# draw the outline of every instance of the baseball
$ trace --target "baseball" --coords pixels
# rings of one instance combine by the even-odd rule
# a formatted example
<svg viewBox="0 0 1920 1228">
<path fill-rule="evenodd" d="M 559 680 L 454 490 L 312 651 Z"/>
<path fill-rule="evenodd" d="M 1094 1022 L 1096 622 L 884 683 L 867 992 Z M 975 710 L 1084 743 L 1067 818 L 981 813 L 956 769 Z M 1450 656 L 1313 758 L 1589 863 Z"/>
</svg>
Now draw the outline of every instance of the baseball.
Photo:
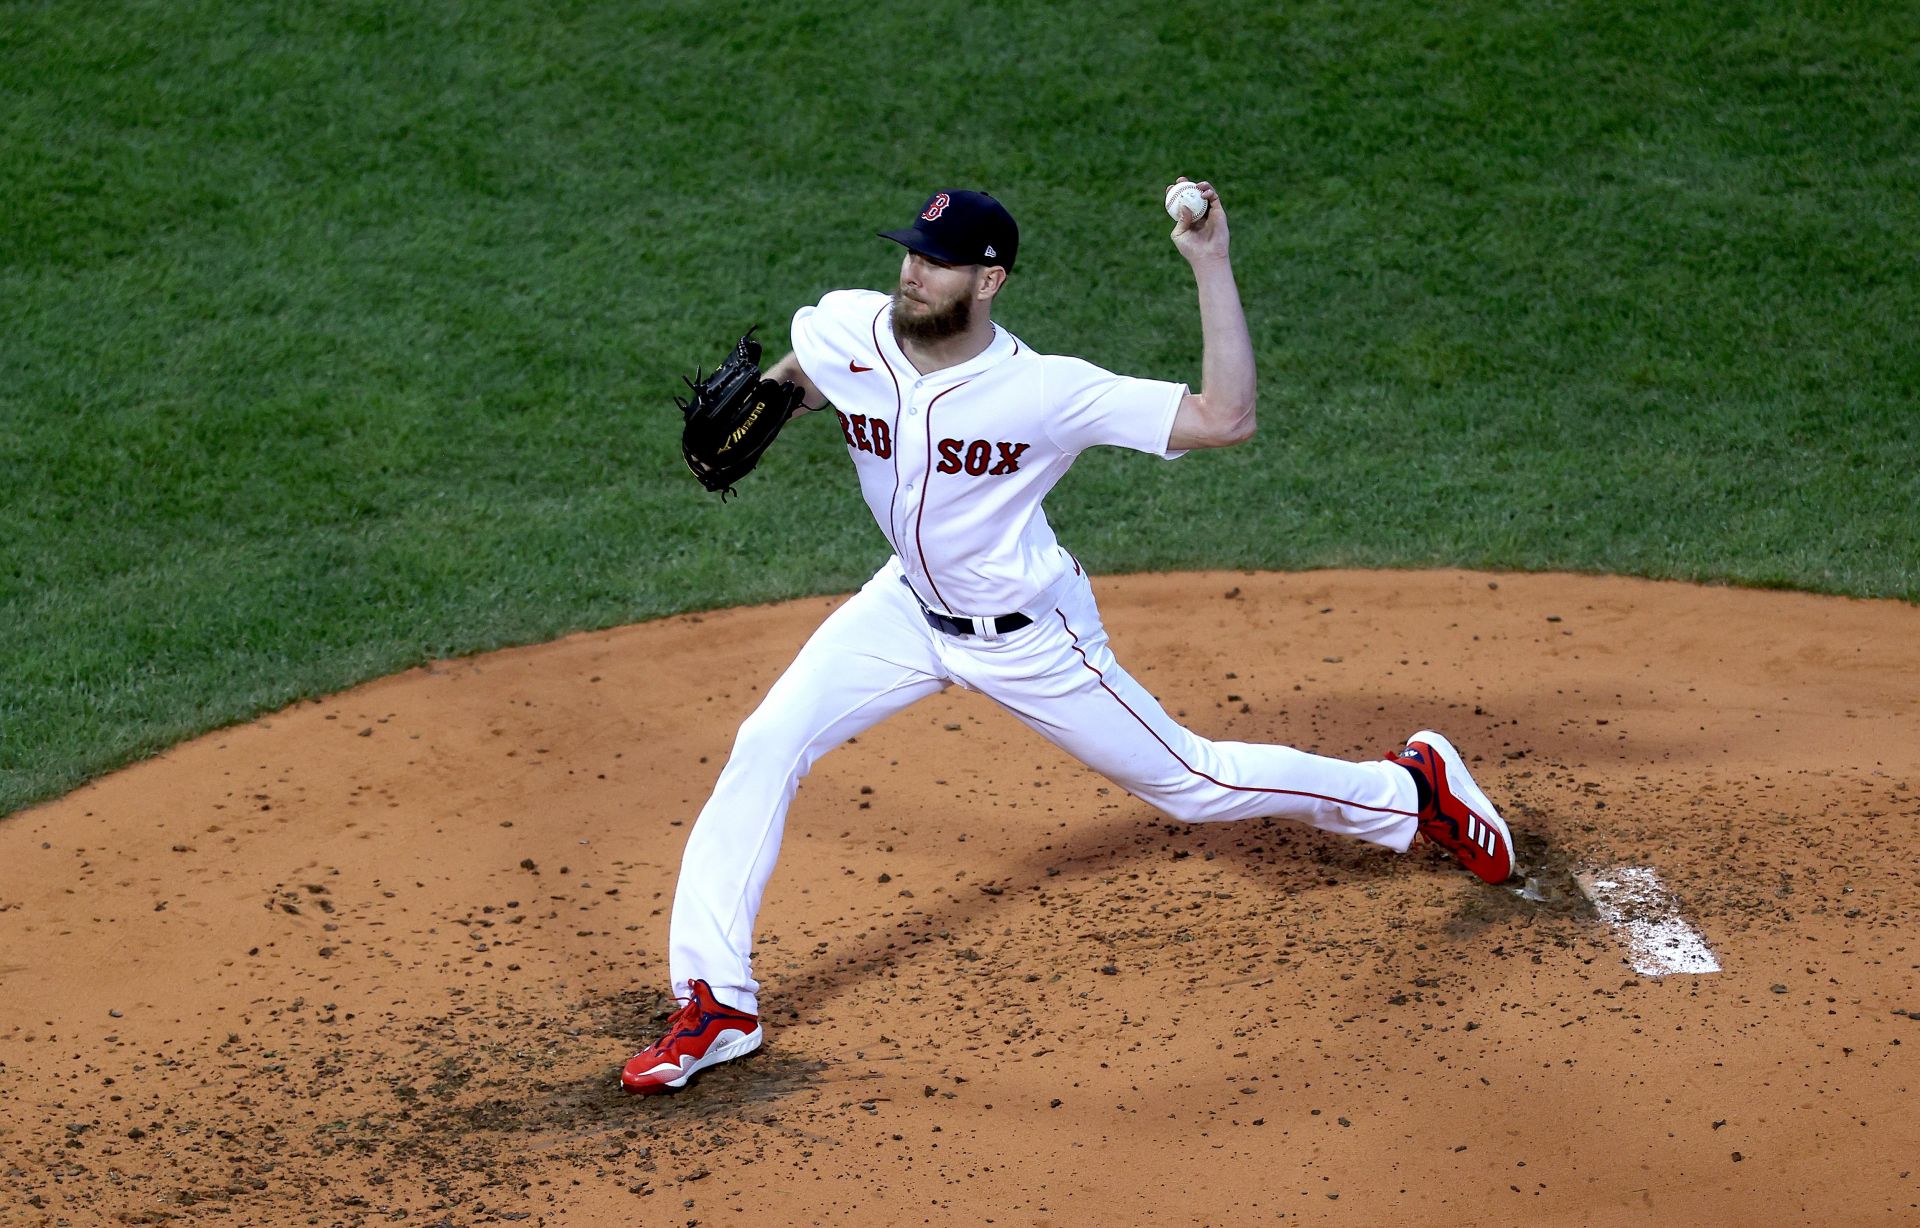
<svg viewBox="0 0 1920 1228">
<path fill-rule="evenodd" d="M 1191 215 L 1194 225 L 1204 218 L 1208 210 L 1208 202 L 1197 186 L 1189 182 L 1180 182 L 1169 187 L 1165 200 L 1166 211 L 1177 223 L 1181 218 L 1181 210 L 1184 206 Z"/>
</svg>

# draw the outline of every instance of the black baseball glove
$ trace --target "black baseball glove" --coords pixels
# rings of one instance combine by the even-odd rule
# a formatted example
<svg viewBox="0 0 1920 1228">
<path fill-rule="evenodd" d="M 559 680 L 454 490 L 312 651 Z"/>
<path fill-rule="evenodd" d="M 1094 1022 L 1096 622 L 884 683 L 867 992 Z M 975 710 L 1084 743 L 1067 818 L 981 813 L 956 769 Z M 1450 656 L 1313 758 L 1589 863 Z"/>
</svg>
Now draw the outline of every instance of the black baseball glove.
<svg viewBox="0 0 1920 1228">
<path fill-rule="evenodd" d="M 730 494 L 735 483 L 752 471 L 803 398 L 803 390 L 792 382 L 762 379 L 759 363 L 762 348 L 749 330 L 715 372 L 685 381 L 694 394 L 691 402 L 674 398 L 684 416 L 682 454 L 690 470 L 707 490 Z"/>
</svg>

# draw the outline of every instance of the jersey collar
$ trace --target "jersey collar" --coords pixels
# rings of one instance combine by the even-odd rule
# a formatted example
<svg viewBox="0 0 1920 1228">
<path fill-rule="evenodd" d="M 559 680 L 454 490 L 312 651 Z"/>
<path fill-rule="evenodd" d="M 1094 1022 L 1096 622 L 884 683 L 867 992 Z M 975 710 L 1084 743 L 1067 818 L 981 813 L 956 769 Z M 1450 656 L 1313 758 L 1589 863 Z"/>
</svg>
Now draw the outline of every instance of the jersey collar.
<svg viewBox="0 0 1920 1228">
<path fill-rule="evenodd" d="M 966 362 L 918 377 L 924 384 L 956 384 L 972 379 L 1018 352 L 1021 344 L 1005 329 L 994 322 L 992 339 L 982 352 Z M 892 307 L 889 303 L 885 313 L 884 327 L 877 330 L 879 342 L 889 360 L 896 363 L 902 373 L 917 373 L 918 370 L 900 347 L 891 327 Z"/>
</svg>

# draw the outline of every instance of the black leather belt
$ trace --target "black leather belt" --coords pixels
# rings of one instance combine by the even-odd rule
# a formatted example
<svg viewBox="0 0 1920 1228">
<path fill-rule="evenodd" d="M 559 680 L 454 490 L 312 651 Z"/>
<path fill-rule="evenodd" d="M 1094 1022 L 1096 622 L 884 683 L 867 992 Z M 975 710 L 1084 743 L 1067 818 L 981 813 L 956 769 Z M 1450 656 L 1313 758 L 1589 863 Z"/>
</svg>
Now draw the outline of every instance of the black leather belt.
<svg viewBox="0 0 1920 1228">
<path fill-rule="evenodd" d="M 1027 615 L 1014 613 L 990 617 L 963 618 L 937 613 L 927 608 L 903 576 L 901 581 L 913 595 L 928 625 L 949 635 L 962 636 L 980 635 L 992 637 L 1009 633 L 1031 625 L 1033 620 Z"/>
<path fill-rule="evenodd" d="M 990 636 L 1003 635 L 1030 625 L 1033 620 L 1024 614 L 1016 613 L 989 618 L 960 619 L 936 613 L 923 607 L 923 616 L 931 627 L 951 635 L 964 636 L 979 634 Z"/>
</svg>

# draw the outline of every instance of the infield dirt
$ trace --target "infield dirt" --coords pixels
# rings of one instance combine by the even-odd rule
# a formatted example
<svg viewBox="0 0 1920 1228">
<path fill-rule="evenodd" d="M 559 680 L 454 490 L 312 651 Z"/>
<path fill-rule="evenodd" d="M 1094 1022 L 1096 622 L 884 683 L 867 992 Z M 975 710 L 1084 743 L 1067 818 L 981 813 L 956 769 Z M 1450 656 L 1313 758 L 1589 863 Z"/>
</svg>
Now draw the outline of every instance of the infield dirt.
<svg viewBox="0 0 1920 1228">
<path fill-rule="evenodd" d="M 1077 1224 L 1887 1224 L 1920 1222 L 1920 1119 L 1913 1111 L 1920 1040 L 1920 611 L 1908 605 L 1603 578 L 1442 573 L 1174 574 L 1096 582 L 1120 661 L 1199 733 L 1373 758 L 1424 726 L 1447 732 L 1509 817 L 1540 901 L 1480 884 L 1421 843 L 1403 857 L 1271 819 L 1198 828 L 1175 825 L 1060 755 L 980 696 L 950 691 L 838 749 L 803 783 L 759 932 L 767 1048 L 671 1097 L 624 1097 L 616 1070 L 664 1018 L 666 917 L 682 842 L 741 721 L 833 600 L 688 616 L 420 669 L 209 736 L 0 824 L 0 1224 L 448 1225 Z M 1569 882 L 1575 868 L 1654 866 L 1725 968 L 1705 976 L 1641 977 Z"/>
</svg>

